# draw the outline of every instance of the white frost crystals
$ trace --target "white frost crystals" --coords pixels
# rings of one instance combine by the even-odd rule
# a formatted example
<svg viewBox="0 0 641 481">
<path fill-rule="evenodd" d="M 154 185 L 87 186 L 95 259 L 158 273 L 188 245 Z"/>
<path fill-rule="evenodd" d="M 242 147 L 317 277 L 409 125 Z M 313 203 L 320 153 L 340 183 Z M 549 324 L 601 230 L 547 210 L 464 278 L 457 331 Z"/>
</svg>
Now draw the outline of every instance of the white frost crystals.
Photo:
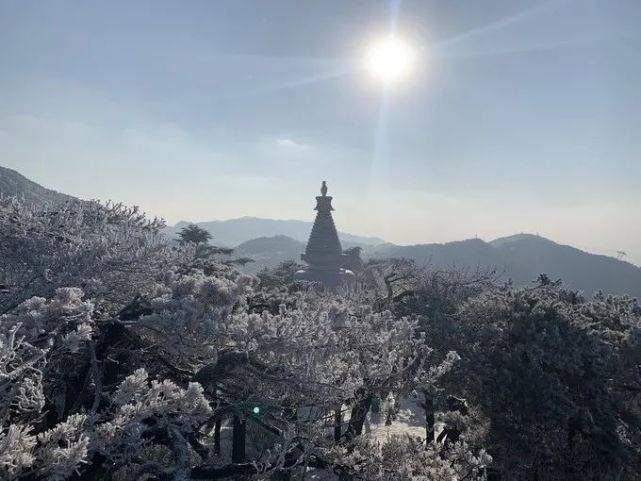
<svg viewBox="0 0 641 481">
<path fill-rule="evenodd" d="M 376 301 L 371 293 L 329 293 L 275 279 L 271 286 L 260 286 L 257 278 L 243 275 L 212 246 L 172 244 L 157 233 L 161 223 L 146 220 L 134 209 L 90 203 L 65 206 L 53 211 L 39 211 L 0 199 L 0 270 L 9 288 L 0 292 L 0 479 L 26 481 L 34 477 L 60 480 L 91 475 L 98 479 L 138 480 L 150 475 L 170 479 L 234 479 L 241 475 L 258 480 L 282 471 L 298 477 L 304 465 L 327 472 L 366 473 L 369 481 L 421 480 L 421 466 L 439 462 L 453 469 L 470 470 L 468 480 L 479 479 L 475 463 L 458 466 L 459 459 L 435 447 L 418 466 L 413 446 L 403 444 L 402 477 L 389 477 L 388 467 L 394 462 L 372 444 L 362 426 L 375 397 L 404 396 L 424 383 L 438 384 L 440 375 L 456 359 L 432 353 L 416 316 L 397 315 L 390 306 Z M 467 456 L 477 457 L 481 447 L 468 441 Z M 216 448 L 216 431 L 224 430 Z M 258 445 L 265 455 L 254 452 Z M 230 447 L 228 437 L 237 439 Z"/>
</svg>

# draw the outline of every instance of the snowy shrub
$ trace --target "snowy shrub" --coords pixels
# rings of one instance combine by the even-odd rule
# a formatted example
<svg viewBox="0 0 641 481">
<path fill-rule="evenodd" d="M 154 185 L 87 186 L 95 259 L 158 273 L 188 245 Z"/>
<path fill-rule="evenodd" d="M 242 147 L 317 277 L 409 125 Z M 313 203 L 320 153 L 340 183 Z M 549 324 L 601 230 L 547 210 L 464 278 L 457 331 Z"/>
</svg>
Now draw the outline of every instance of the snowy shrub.
<svg viewBox="0 0 641 481">
<path fill-rule="evenodd" d="M 42 209 L 11 198 L 2 198 L 0 202 L 0 271 L 9 290 L 0 294 L 0 314 L 35 296 L 49 298 L 56 288 L 74 286 L 80 288 L 91 297 L 113 306 L 129 301 L 132 293 L 143 292 L 172 255 L 170 247 L 159 231 L 163 224 L 157 220 L 149 221 L 135 208 L 128 208 L 118 204 L 102 205 L 96 202 L 72 202 Z"/>
<path fill-rule="evenodd" d="M 31 426 L 24 426 L 11 424 L 0 432 L 0 472 L 4 478 L 15 479 L 34 464 L 35 458 L 33 451 L 36 444 L 36 437 L 30 434 Z"/>
</svg>

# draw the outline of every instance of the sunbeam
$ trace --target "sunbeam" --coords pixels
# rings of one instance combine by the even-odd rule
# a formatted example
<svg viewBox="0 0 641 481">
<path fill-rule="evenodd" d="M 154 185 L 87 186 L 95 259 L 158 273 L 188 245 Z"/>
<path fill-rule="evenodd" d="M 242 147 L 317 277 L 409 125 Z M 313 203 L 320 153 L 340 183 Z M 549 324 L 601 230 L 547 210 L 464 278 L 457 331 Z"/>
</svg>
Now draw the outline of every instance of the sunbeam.
<svg viewBox="0 0 641 481">
<path fill-rule="evenodd" d="M 367 194 L 368 202 L 375 206 L 389 188 L 390 162 L 390 156 L 389 129 L 388 124 L 390 104 L 390 82 L 383 82 L 381 96 L 379 106 L 379 111 L 374 138 L 374 148 L 369 176 L 369 186 Z M 391 0 L 390 5 L 390 11 L 389 34 L 390 38 L 394 38 L 398 29 L 398 21 L 402 0 Z M 381 229 L 387 229 L 390 223 L 389 219 L 380 219 Z"/>
<path fill-rule="evenodd" d="M 390 152 L 388 123 L 390 94 L 390 87 L 389 83 L 383 83 L 379 108 L 379 112 L 374 139 L 374 149 L 370 171 L 369 193 L 370 199 L 377 192 L 387 188 L 389 178 L 390 166 Z M 402 0 L 391 0 L 390 7 L 389 36 L 393 38 L 396 34 L 398 29 L 398 21 Z"/>
<path fill-rule="evenodd" d="M 295 88 L 338 78 L 347 74 L 351 71 L 351 67 L 345 67 L 331 71 L 307 76 L 277 84 L 267 86 L 245 93 L 245 95 L 254 95 Z"/>
<path fill-rule="evenodd" d="M 296 78 L 290 78 L 287 80 L 253 88 L 246 90 L 240 90 L 236 93 L 211 97 L 212 101 L 222 101 L 247 98 L 288 90 L 299 88 L 337 79 L 347 75 L 355 69 L 352 63 L 346 63 L 346 65 L 323 72 L 300 76 Z"/>
<path fill-rule="evenodd" d="M 562 4 L 573 0 L 549 0 L 532 8 L 525 10 L 474 29 L 468 31 L 446 40 L 437 43 L 433 46 L 434 50 L 444 50 L 450 47 L 482 36 L 489 33 L 497 31 L 527 19 L 535 17 L 551 11 Z"/>
<path fill-rule="evenodd" d="M 441 51 L 429 52 L 433 58 L 439 57 L 447 59 L 489 57 L 495 57 L 507 55 L 513 55 L 552 51 L 561 48 L 569 48 L 576 47 L 580 48 L 589 47 L 602 44 L 608 41 L 615 41 L 626 37 L 623 35 L 606 38 L 602 37 L 598 38 L 590 38 L 565 40 L 550 42 L 541 42 L 536 44 L 510 47 L 497 47 L 481 49 L 471 45 L 469 50 L 462 50 L 446 52 Z"/>
</svg>

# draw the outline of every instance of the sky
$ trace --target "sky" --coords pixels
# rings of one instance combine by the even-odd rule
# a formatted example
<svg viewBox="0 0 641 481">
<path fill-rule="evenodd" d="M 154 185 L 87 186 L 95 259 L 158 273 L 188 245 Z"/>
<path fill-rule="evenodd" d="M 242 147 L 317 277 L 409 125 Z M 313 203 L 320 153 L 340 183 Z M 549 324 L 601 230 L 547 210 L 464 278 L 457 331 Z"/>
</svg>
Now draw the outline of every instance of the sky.
<svg viewBox="0 0 641 481">
<path fill-rule="evenodd" d="M 175 224 L 179 220 L 202 221 L 246 216 L 310 220 L 321 180 L 326 180 L 336 208 L 335 221 L 341 230 L 404 244 L 442 242 L 477 237 L 487 240 L 522 232 L 537 233 L 556 241 L 610 256 L 625 250 L 628 260 L 641 266 L 641 3 L 637 0 L 366 0 L 317 0 L 65 1 L 0 0 L 0 163 L 48 187 L 83 198 L 122 201 Z M 363 66 L 369 46 L 393 32 L 413 49 L 414 64 L 406 79 L 392 85 L 377 81 Z"/>
</svg>

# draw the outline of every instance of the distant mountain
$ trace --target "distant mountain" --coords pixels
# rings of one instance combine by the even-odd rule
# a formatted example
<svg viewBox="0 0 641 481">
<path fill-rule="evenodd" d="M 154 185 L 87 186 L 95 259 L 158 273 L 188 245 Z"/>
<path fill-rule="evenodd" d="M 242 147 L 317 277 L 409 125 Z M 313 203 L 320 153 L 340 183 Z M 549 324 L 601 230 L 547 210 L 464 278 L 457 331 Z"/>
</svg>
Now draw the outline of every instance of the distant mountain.
<svg viewBox="0 0 641 481">
<path fill-rule="evenodd" d="M 443 269 L 454 267 L 495 269 L 498 276 L 505 280 L 510 279 L 517 285 L 527 285 L 544 272 L 553 280 L 562 279 L 568 287 L 582 291 L 589 295 L 600 289 L 608 293 L 628 294 L 641 299 L 641 268 L 629 263 L 607 256 L 591 254 L 569 246 L 561 245 L 542 237 L 528 234 L 521 234 L 498 239 L 488 243 L 478 239 L 438 244 L 429 244 L 406 246 L 387 244 L 365 249 L 366 257 L 388 257 L 411 258 L 420 263 Z"/>
<path fill-rule="evenodd" d="M 262 237 L 245 242 L 237 246 L 234 250 L 234 257 L 249 257 L 255 261 L 246 265 L 242 270 L 249 273 L 255 273 L 265 267 L 269 268 L 274 267 L 283 262 L 292 260 L 300 262 L 300 257 L 305 249 L 305 243 L 296 240 L 286 236 L 280 235 L 271 237 Z"/>
<path fill-rule="evenodd" d="M 507 266 L 497 250 L 490 244 L 478 239 L 463 240 L 440 244 L 423 244 L 402 246 L 393 244 L 385 244 L 364 249 L 364 256 L 370 258 L 406 258 L 415 260 L 419 264 L 432 266 L 439 269 L 445 269 L 453 267 L 467 267 L 472 266 L 491 267 L 500 270 L 505 270 Z"/>
<path fill-rule="evenodd" d="M 28 179 L 16 171 L 0 166 L 0 195 L 5 196 L 16 196 L 26 201 L 37 205 L 50 204 L 54 204 L 75 199 L 75 198 L 46 188 Z"/>
<path fill-rule="evenodd" d="M 630 263 L 607 256 L 592 254 L 570 246 L 558 244 L 540 236 L 523 234 L 497 239 L 491 243 L 512 266 L 512 277 L 516 283 L 523 283 L 541 273 L 547 273 L 552 279 L 561 278 L 572 287 L 584 290 L 588 294 L 601 289 L 608 292 L 622 294 L 626 293 L 641 299 L 641 268 Z"/>
<path fill-rule="evenodd" d="M 247 241 L 261 237 L 286 236 L 300 242 L 307 242 L 313 223 L 299 220 L 280 220 L 250 217 L 239 218 L 221 221 L 200 222 L 196 224 L 212 234 L 212 244 L 229 247 L 234 247 Z M 365 237 L 339 232 L 339 237 L 345 249 L 357 245 L 374 245 L 384 243 L 382 239 L 374 237 Z M 167 227 L 166 232 L 171 238 L 175 238 L 177 233 L 189 223 L 182 221 L 172 227 Z"/>
<path fill-rule="evenodd" d="M 641 299 L 641 268 L 611 257 L 591 254 L 569 246 L 561 245 L 540 236 L 520 234 L 488 242 L 478 239 L 473 239 L 442 244 L 427 244 L 404 246 L 385 244 L 365 247 L 363 253 L 365 258 L 410 258 L 421 264 L 437 269 L 457 268 L 494 270 L 500 280 L 511 280 L 518 286 L 528 285 L 544 272 L 553 280 L 562 279 L 569 288 L 580 290 L 589 295 L 600 289 L 608 293 L 628 294 Z M 305 250 L 305 243 L 286 236 L 261 237 L 240 244 L 235 250 L 235 256 L 253 258 L 255 262 L 247 265 L 244 271 L 254 273 L 265 267 L 273 267 L 282 262 L 290 260 L 300 261 L 300 254 Z"/>
</svg>

